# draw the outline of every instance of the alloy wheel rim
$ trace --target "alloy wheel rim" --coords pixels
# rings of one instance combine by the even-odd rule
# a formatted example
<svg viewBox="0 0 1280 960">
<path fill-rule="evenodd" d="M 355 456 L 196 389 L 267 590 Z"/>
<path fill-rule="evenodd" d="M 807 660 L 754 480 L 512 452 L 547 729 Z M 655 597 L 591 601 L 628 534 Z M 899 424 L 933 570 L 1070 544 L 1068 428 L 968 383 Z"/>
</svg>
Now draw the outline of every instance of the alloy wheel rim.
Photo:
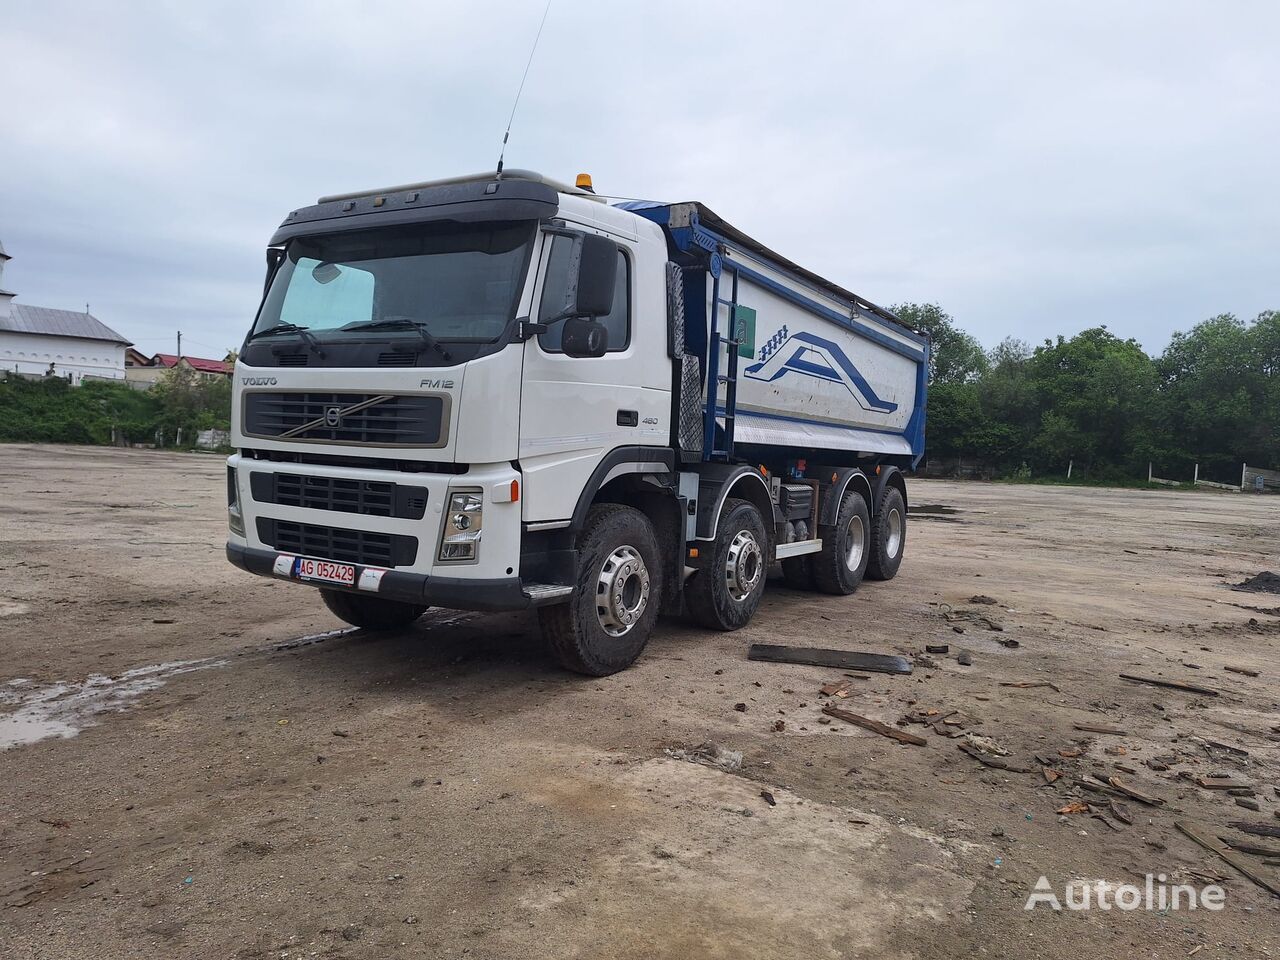
<svg viewBox="0 0 1280 960">
<path fill-rule="evenodd" d="M 887 518 L 888 534 L 886 542 L 886 554 L 891 559 L 897 556 L 901 548 L 903 536 L 903 522 L 901 512 L 896 509 L 891 510 Z"/>
<path fill-rule="evenodd" d="M 865 549 L 865 526 L 861 517 L 856 514 L 850 518 L 846 527 L 845 534 L 846 541 L 845 564 L 850 571 L 856 572 L 861 564 Z"/>
<path fill-rule="evenodd" d="M 651 586 L 650 576 L 640 552 L 632 545 L 622 545 L 613 550 L 603 562 L 597 578 L 596 609 L 598 620 L 605 633 L 613 637 L 620 637 L 629 632 L 643 616 L 648 604 Z"/>
<path fill-rule="evenodd" d="M 763 552 L 753 533 L 747 530 L 742 530 L 735 535 L 727 551 L 724 569 L 725 580 L 729 595 L 734 602 L 742 602 L 749 596 L 764 576 Z"/>
</svg>

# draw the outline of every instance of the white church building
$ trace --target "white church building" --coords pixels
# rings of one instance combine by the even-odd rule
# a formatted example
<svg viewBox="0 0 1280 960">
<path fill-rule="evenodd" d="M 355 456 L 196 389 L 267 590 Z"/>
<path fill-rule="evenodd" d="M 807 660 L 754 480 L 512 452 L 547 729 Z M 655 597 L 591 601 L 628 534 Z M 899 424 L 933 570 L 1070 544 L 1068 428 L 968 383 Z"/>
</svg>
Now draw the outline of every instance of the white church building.
<svg viewBox="0 0 1280 960">
<path fill-rule="evenodd" d="M 5 289 L 3 277 L 5 264 L 11 259 L 0 243 L 0 370 L 26 375 L 48 375 L 62 377 L 77 385 L 86 377 L 125 380 L 125 353 L 130 342 L 88 313 L 26 305 L 13 302 L 17 295 Z"/>
</svg>

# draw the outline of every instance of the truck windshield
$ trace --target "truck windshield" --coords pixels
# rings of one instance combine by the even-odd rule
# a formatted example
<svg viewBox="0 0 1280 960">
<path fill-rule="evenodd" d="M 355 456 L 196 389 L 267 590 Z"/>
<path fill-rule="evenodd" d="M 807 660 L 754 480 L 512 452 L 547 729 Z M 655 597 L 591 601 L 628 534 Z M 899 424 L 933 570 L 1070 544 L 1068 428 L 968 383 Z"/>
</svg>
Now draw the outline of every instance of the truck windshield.
<svg viewBox="0 0 1280 960">
<path fill-rule="evenodd" d="M 481 224 L 440 224 L 291 239 L 259 312 L 251 339 L 279 327 L 281 332 L 305 330 L 326 339 L 348 332 L 367 336 L 370 329 L 379 329 L 379 336 L 412 336 L 417 326 L 437 341 L 492 342 L 499 337 L 516 312 L 534 234 L 534 225 L 523 223 Z"/>
</svg>

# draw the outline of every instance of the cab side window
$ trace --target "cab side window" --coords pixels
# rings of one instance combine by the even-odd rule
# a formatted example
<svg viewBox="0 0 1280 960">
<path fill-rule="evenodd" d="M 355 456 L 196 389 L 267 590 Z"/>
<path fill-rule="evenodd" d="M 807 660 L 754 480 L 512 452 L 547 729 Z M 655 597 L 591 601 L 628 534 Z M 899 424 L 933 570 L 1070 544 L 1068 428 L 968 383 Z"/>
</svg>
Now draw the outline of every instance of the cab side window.
<svg viewBox="0 0 1280 960">
<path fill-rule="evenodd" d="M 544 323 L 560 314 L 564 307 L 568 277 L 568 263 L 572 245 L 571 238 L 558 235 L 553 237 L 539 306 L 538 321 Z M 630 333 L 630 261 L 619 248 L 613 308 L 609 314 L 598 318 L 608 331 L 608 352 L 620 352 L 628 348 Z M 561 321 L 552 325 L 547 332 L 539 335 L 539 345 L 546 352 L 560 354 L 563 325 Z"/>
</svg>

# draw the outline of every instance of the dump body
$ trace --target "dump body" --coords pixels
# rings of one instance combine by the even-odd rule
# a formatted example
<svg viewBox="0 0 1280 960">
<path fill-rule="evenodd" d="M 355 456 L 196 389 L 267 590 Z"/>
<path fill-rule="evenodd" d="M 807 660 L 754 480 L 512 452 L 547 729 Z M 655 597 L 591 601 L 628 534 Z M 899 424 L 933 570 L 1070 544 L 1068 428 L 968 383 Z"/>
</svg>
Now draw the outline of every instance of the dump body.
<svg viewBox="0 0 1280 960">
<path fill-rule="evenodd" d="M 703 455 L 709 459 L 736 446 L 757 455 L 772 448 L 805 452 L 819 460 L 826 454 L 875 454 L 914 464 L 923 453 L 928 341 L 881 308 L 785 260 L 694 203 L 664 205 L 634 202 L 621 205 L 663 226 L 685 269 L 685 349 L 702 360 L 702 381 L 717 380 L 715 391 L 706 390 L 705 411 L 714 395 L 715 417 L 704 443 Z"/>
</svg>

